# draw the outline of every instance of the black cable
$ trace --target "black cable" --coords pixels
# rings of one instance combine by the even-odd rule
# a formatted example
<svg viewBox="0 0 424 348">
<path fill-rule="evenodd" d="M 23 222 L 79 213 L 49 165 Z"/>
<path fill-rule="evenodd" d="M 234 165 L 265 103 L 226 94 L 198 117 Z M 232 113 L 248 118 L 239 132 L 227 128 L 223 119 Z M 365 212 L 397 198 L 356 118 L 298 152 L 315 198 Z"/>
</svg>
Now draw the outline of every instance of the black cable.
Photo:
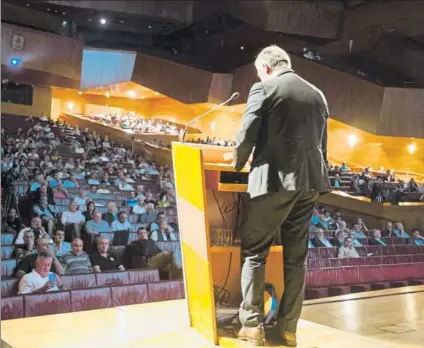
<svg viewBox="0 0 424 348">
<path fill-rule="evenodd" d="M 232 261 L 232 258 L 233 254 L 234 253 L 230 252 L 230 257 L 228 267 L 226 278 L 222 287 L 219 293 L 218 294 L 218 299 L 220 299 L 222 292 L 225 291 L 228 293 L 228 297 L 230 296 L 230 292 L 227 290 L 225 288 L 227 284 L 229 278 Z"/>
<path fill-rule="evenodd" d="M 216 196 L 215 190 L 212 190 L 213 196 L 217 204 L 218 209 L 220 213 L 224 223 L 224 227 L 226 230 L 227 223 L 225 217 L 225 216 L 222 210 L 219 202 Z"/>
</svg>

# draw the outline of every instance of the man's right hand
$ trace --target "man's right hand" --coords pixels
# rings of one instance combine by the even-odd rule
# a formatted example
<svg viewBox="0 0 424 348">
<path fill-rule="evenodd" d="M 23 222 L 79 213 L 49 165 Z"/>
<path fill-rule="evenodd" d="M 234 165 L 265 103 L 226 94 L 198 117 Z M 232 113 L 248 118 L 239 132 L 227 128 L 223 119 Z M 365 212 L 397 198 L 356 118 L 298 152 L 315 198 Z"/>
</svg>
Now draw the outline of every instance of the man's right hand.
<svg viewBox="0 0 424 348">
<path fill-rule="evenodd" d="M 51 289 L 51 288 L 55 286 L 55 284 L 51 283 L 53 282 L 47 281 L 44 286 L 39 289 L 40 292 L 46 292 Z"/>
</svg>

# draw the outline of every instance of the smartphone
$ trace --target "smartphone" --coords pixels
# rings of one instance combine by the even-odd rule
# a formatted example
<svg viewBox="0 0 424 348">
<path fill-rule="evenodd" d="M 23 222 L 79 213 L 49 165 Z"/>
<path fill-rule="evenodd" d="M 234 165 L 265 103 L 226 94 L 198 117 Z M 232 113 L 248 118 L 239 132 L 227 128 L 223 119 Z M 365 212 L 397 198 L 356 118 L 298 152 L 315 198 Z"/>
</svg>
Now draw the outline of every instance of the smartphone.
<svg viewBox="0 0 424 348">
<path fill-rule="evenodd" d="M 49 277 L 48 278 L 49 282 L 51 282 L 52 286 L 55 286 L 56 284 L 56 274 L 54 273 L 49 273 Z"/>
</svg>

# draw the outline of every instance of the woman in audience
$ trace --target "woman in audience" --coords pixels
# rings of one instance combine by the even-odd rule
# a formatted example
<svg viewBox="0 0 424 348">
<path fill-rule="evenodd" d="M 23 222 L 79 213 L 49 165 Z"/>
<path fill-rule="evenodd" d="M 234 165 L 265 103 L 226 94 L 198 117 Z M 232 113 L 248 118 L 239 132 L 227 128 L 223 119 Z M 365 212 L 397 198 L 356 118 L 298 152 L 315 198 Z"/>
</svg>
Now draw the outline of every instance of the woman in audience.
<svg viewBox="0 0 424 348">
<path fill-rule="evenodd" d="M 162 192 L 164 193 L 161 193 L 160 198 L 158 202 L 158 207 L 164 208 L 172 206 L 168 198 L 168 196 L 166 192 Z"/>
<path fill-rule="evenodd" d="M 63 186 L 62 182 L 59 181 L 57 186 L 53 191 L 54 198 L 62 199 L 70 197 L 68 192 Z"/>
<path fill-rule="evenodd" d="M 88 221 L 92 219 L 93 214 L 96 210 L 95 203 L 91 200 L 86 202 L 86 208 L 84 214 L 85 220 Z"/>
</svg>

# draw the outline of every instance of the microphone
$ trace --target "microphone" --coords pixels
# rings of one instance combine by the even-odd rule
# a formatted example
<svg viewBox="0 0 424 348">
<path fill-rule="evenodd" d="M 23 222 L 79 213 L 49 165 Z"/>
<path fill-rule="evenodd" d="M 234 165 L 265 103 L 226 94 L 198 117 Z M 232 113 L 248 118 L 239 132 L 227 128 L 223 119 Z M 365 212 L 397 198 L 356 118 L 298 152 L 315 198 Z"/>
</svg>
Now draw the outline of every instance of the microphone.
<svg viewBox="0 0 424 348">
<path fill-rule="evenodd" d="M 200 115 L 189 122 L 188 123 L 184 129 L 184 130 L 181 137 L 181 142 L 185 143 L 184 142 L 185 138 L 188 127 L 194 123 L 198 120 L 209 114 L 214 111 L 218 109 L 232 101 L 237 99 L 238 98 L 240 94 L 237 92 L 236 92 L 232 94 L 229 99 L 220 104 L 215 106 L 206 112 Z"/>
</svg>

